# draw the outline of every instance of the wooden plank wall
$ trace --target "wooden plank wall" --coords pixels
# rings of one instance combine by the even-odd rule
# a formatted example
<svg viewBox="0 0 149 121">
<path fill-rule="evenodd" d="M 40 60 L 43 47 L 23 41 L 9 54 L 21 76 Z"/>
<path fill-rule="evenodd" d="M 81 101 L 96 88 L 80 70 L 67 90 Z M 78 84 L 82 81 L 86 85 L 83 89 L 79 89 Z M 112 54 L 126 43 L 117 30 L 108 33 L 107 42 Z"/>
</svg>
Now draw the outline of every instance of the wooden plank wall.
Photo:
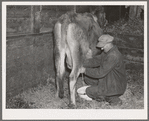
<svg viewBox="0 0 149 121">
<path fill-rule="evenodd" d="M 46 83 L 46 79 L 49 77 L 53 77 L 55 73 L 54 69 L 53 58 L 53 38 L 52 33 L 48 33 L 50 34 L 39 34 L 27 36 L 23 36 L 7 37 L 6 52 L 6 96 L 9 97 L 13 96 L 26 89 L 37 85 L 41 83 Z"/>
</svg>

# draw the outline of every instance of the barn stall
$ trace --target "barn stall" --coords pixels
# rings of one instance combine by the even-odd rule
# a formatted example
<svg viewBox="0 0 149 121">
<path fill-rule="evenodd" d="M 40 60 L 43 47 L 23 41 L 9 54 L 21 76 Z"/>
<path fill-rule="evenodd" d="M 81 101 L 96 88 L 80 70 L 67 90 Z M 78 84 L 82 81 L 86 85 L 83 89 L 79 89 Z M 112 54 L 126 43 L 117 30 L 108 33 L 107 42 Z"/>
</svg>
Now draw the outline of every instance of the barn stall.
<svg viewBox="0 0 149 121">
<path fill-rule="evenodd" d="M 7 59 L 6 66 L 7 71 L 6 78 L 6 95 L 7 99 L 6 108 L 34 108 L 65 109 L 70 108 L 66 105 L 68 105 L 68 88 L 67 77 L 65 80 L 65 92 L 64 99 L 60 100 L 55 99 L 54 95 L 55 93 L 55 74 L 53 56 L 53 27 L 58 17 L 63 14 L 70 10 L 74 10 L 77 12 L 90 12 L 91 8 L 88 6 L 48 6 L 7 6 L 7 32 L 6 61 Z M 109 33 L 115 37 L 115 43 L 118 47 L 123 56 L 124 54 L 127 73 L 128 84 L 127 89 L 125 93 L 121 98 L 123 102 L 123 105 L 118 107 L 111 107 L 108 103 L 104 102 L 89 102 L 81 99 L 77 96 L 78 109 L 95 108 L 119 108 L 140 109 L 144 108 L 144 89 L 143 57 L 144 53 L 144 41 L 143 20 L 139 19 L 135 19 L 136 23 L 131 21 L 132 20 L 127 21 L 122 17 L 124 13 L 120 12 L 119 11 L 117 20 L 112 20 L 111 16 L 107 17 L 107 19 L 110 19 L 109 23 L 104 29 L 105 33 Z M 109 13 L 110 8 L 105 7 L 105 12 Z M 82 86 L 81 85 L 80 81 L 77 82 L 77 88 Z M 124 5 L 123 7 L 117 6 L 117 9 L 120 10 L 124 9 Z"/>
</svg>

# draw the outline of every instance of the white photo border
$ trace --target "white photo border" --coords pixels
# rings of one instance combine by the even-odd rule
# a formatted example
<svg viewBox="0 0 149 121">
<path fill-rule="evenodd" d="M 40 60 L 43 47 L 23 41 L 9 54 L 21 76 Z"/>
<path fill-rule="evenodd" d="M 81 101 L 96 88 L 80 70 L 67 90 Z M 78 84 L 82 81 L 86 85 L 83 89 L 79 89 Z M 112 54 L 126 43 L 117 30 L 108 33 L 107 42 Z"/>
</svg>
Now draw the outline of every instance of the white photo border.
<svg viewBox="0 0 149 121">
<path fill-rule="evenodd" d="M 104 1 L 106 2 L 100 1 L 102 2 L 95 1 L 91 1 L 71 2 L 50 2 L 52 1 L 46 2 L 33 2 L 35 1 L 26 2 L 22 1 L 24 2 L 2 2 L 2 90 L 2 119 L 5 120 L 25 120 L 23 119 L 31 120 L 35 119 L 39 120 L 50 119 L 48 120 L 57 119 L 64 119 L 62 120 L 68 119 L 66 120 L 73 119 L 79 119 L 77 120 L 85 119 L 89 120 L 110 119 L 114 120 L 115 119 L 147 119 L 148 116 L 147 111 L 148 104 L 147 99 L 147 94 L 148 96 L 147 89 L 147 84 L 148 86 L 147 79 L 148 81 L 147 74 L 147 66 L 148 68 L 147 61 L 147 2 L 145 1 L 131 1 L 133 2 L 127 1 L 126 2 L 120 1 Z M 9 5 L 110 5 L 144 5 L 144 109 L 93 109 L 6 109 L 6 6 Z"/>
</svg>

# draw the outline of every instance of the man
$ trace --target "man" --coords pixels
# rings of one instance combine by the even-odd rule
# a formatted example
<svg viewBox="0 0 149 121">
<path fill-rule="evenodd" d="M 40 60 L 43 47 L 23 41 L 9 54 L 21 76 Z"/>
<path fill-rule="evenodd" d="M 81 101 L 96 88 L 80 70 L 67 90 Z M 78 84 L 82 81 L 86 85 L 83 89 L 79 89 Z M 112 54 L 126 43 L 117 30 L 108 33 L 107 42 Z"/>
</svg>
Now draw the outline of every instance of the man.
<svg viewBox="0 0 149 121">
<path fill-rule="evenodd" d="M 91 100 L 89 98 L 99 101 L 103 100 L 109 102 L 110 105 L 121 105 L 122 103 L 122 102 L 119 97 L 120 96 L 125 93 L 127 83 L 126 76 L 125 68 L 124 65 L 123 58 L 121 54 L 117 48 L 112 42 L 114 38 L 112 36 L 108 35 L 103 35 L 97 40 L 99 41 L 97 45 L 97 47 L 103 50 L 102 54 L 88 60 L 84 62 L 85 74 L 86 75 L 85 82 L 88 85 L 86 89 L 84 88 L 85 93 L 84 98 Z"/>
</svg>

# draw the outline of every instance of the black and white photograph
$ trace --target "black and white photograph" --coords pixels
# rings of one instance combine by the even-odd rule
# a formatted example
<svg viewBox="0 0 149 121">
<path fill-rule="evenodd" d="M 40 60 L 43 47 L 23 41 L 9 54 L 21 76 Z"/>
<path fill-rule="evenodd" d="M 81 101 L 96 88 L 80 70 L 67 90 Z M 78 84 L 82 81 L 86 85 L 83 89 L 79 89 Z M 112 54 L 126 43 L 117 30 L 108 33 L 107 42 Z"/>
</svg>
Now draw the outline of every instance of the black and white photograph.
<svg viewBox="0 0 149 121">
<path fill-rule="evenodd" d="M 98 120 L 103 119 L 147 119 L 147 112 L 148 108 L 147 104 L 148 100 L 147 65 L 147 1 L 104 1 L 80 1 L 65 2 L 59 1 L 55 2 L 49 1 L 29 1 L 18 1 L 4 2 L 3 0 L 2 5 L 2 113 L 2 119 L 14 120 L 33 119 L 80 119 L 89 120 L 94 119 Z"/>
</svg>

